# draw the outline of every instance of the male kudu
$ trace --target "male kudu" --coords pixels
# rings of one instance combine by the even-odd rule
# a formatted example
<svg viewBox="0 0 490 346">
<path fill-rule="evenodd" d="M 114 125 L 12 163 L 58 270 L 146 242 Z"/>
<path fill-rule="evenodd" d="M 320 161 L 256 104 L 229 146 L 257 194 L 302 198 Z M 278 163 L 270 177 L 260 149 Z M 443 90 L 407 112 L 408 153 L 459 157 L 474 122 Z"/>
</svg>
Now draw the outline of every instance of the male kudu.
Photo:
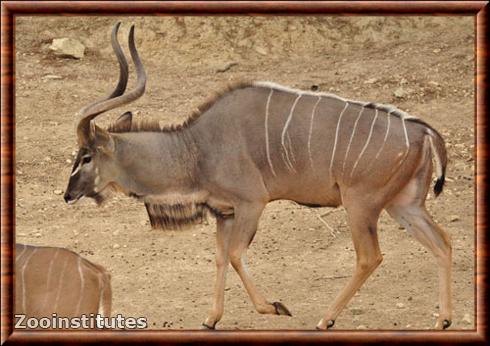
<svg viewBox="0 0 490 346">
<path fill-rule="evenodd" d="M 144 92 L 146 75 L 135 46 L 132 27 L 129 36 L 129 49 L 136 68 L 137 86 L 124 94 L 128 76 L 127 62 L 117 41 L 118 24 L 113 30 L 112 41 L 120 66 L 120 79 L 115 91 L 106 99 L 91 104 L 80 111 L 77 133 L 80 148 L 64 199 L 71 204 L 86 195 L 101 203 L 111 187 L 144 202 L 153 227 L 178 227 L 197 222 L 209 211 L 217 219 L 217 274 L 213 306 L 204 323 L 204 327 L 213 328 L 223 315 L 225 276 L 229 262 L 239 275 L 257 311 L 266 314 L 290 315 L 288 309 L 279 302 L 268 302 L 251 280 L 245 265 L 245 253 L 257 229 L 258 221 L 267 203 L 279 199 L 291 200 L 310 206 L 345 207 L 357 257 L 356 268 L 352 277 L 319 322 L 317 328 L 326 329 L 334 325 L 334 321 L 355 293 L 382 261 L 377 235 L 377 221 L 383 208 L 435 255 L 439 267 L 440 285 L 440 314 L 435 328 L 447 328 L 451 322 L 451 250 L 450 239 L 428 214 L 424 205 L 431 180 L 434 158 L 438 179 L 434 189 L 436 195 L 442 191 L 446 164 L 445 144 L 439 133 L 424 122 L 391 106 L 350 100 L 331 94 L 301 91 L 266 82 L 243 83 L 232 87 L 210 100 L 182 125 L 161 128 L 157 123 L 132 122 L 131 113 L 126 113 L 105 131 L 94 123 L 95 116 L 138 99 Z"/>
</svg>

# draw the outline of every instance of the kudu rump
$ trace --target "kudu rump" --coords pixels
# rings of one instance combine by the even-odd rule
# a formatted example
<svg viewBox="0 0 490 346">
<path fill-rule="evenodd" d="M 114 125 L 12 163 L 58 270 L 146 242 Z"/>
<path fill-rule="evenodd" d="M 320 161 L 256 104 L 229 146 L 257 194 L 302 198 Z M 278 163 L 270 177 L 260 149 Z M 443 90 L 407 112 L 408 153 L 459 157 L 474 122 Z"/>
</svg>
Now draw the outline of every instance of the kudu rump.
<svg viewBox="0 0 490 346">
<path fill-rule="evenodd" d="M 266 314 L 290 315 L 288 309 L 279 302 L 268 302 L 253 283 L 246 269 L 245 253 L 255 234 L 260 216 L 268 202 L 281 199 L 292 200 L 304 205 L 320 207 L 345 207 L 357 257 L 355 273 L 316 326 L 321 329 L 332 327 L 337 317 L 355 293 L 382 261 L 377 236 L 377 221 L 383 208 L 435 255 L 438 264 L 440 280 L 440 312 L 436 328 L 447 328 L 451 323 L 451 250 L 450 239 L 428 214 L 424 205 L 431 181 L 433 158 L 438 178 L 434 188 L 436 196 L 442 191 L 446 164 L 445 144 L 439 133 L 424 122 L 391 106 L 350 100 L 331 94 L 295 90 L 267 82 L 244 83 L 231 87 L 205 104 L 182 125 L 162 128 L 156 123 L 134 122 L 128 111 L 106 130 L 94 124 L 94 117 L 135 100 L 144 94 L 146 75 L 134 42 L 134 27 L 129 32 L 129 49 L 137 72 L 137 86 L 124 94 L 128 77 L 128 65 L 117 39 L 118 23 L 112 32 L 112 45 L 119 61 L 120 75 L 117 87 L 108 98 L 87 106 L 80 111 L 77 131 L 79 150 L 65 196 L 67 203 L 73 203 L 83 197 L 92 197 L 100 204 L 112 187 L 145 203 L 153 227 L 174 228 L 197 222 L 209 211 L 217 219 L 216 281 L 213 306 L 203 325 L 212 329 L 223 315 L 225 276 L 229 262 L 239 275 L 257 311 Z"/>
</svg>

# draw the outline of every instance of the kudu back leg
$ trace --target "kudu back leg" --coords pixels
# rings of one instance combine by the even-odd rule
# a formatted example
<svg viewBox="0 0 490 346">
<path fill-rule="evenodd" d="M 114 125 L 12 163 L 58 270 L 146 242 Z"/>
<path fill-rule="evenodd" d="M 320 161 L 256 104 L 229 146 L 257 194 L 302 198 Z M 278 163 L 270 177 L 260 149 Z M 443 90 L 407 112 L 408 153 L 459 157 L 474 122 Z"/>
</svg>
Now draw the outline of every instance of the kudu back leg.
<svg viewBox="0 0 490 346">
<path fill-rule="evenodd" d="M 357 291 L 374 271 L 382 261 L 382 257 L 378 243 L 377 232 L 377 223 L 379 215 L 379 210 L 370 210 L 360 205 L 350 206 L 344 202 L 347 212 L 349 226 L 351 230 L 353 242 L 357 258 L 355 270 L 353 275 L 348 283 L 342 290 L 331 305 L 324 316 L 317 325 L 317 329 L 324 330 L 333 326 L 337 317 L 348 303 Z"/>
<path fill-rule="evenodd" d="M 436 329 L 447 329 L 451 324 L 451 254 L 452 250 L 449 236 L 436 224 L 428 213 L 423 205 L 419 205 L 401 206 L 393 205 L 386 209 L 389 214 L 405 228 L 425 247 L 432 252 L 436 259 L 438 265 L 439 279 L 439 298 L 440 314 L 435 326 Z"/>
</svg>

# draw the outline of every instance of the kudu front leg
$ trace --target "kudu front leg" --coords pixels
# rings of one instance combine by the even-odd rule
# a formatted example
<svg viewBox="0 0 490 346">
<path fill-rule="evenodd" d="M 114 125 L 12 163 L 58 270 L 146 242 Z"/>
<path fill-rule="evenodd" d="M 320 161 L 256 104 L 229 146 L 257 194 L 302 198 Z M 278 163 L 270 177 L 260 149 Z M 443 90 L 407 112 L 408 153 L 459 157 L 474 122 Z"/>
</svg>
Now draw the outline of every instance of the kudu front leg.
<svg viewBox="0 0 490 346">
<path fill-rule="evenodd" d="M 336 298 L 327 311 L 324 317 L 317 325 L 317 329 L 324 330 L 333 327 L 335 320 L 357 291 L 380 264 L 382 260 L 382 256 L 379 247 L 377 235 L 377 223 L 379 212 L 375 211 L 370 212 L 359 208 L 350 208 L 346 205 L 348 213 L 348 220 L 357 257 L 356 267 L 353 275 L 348 283 Z"/>
<path fill-rule="evenodd" d="M 212 308 L 202 326 L 207 329 L 215 329 L 215 325 L 222 317 L 224 309 L 224 293 L 226 277 L 226 274 L 230 260 L 229 259 L 228 251 L 230 235 L 232 230 L 233 220 L 232 218 L 228 219 L 217 218 L 217 231 L 216 238 L 217 242 L 216 259 L 216 264 L 217 270 L 214 293 L 213 304 Z"/>
<path fill-rule="evenodd" d="M 252 240 L 257 230 L 259 219 L 264 207 L 263 205 L 248 205 L 241 208 L 236 212 L 235 227 L 230 239 L 229 253 L 231 264 L 241 279 L 249 296 L 251 299 L 257 312 L 264 314 L 271 314 L 292 316 L 289 310 L 280 302 L 269 303 L 257 288 L 250 277 L 246 265 L 246 251 Z"/>
</svg>

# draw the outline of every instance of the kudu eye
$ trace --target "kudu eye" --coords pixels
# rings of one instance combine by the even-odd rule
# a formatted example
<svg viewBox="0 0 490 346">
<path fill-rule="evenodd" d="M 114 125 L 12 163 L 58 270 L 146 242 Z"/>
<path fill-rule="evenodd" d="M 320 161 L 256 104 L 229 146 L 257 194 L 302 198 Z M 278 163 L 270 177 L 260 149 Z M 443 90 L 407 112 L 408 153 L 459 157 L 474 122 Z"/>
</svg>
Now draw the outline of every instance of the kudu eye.
<svg viewBox="0 0 490 346">
<path fill-rule="evenodd" d="M 82 159 L 82 163 L 85 164 L 86 164 L 90 163 L 92 159 L 91 156 L 84 156 Z"/>
</svg>

